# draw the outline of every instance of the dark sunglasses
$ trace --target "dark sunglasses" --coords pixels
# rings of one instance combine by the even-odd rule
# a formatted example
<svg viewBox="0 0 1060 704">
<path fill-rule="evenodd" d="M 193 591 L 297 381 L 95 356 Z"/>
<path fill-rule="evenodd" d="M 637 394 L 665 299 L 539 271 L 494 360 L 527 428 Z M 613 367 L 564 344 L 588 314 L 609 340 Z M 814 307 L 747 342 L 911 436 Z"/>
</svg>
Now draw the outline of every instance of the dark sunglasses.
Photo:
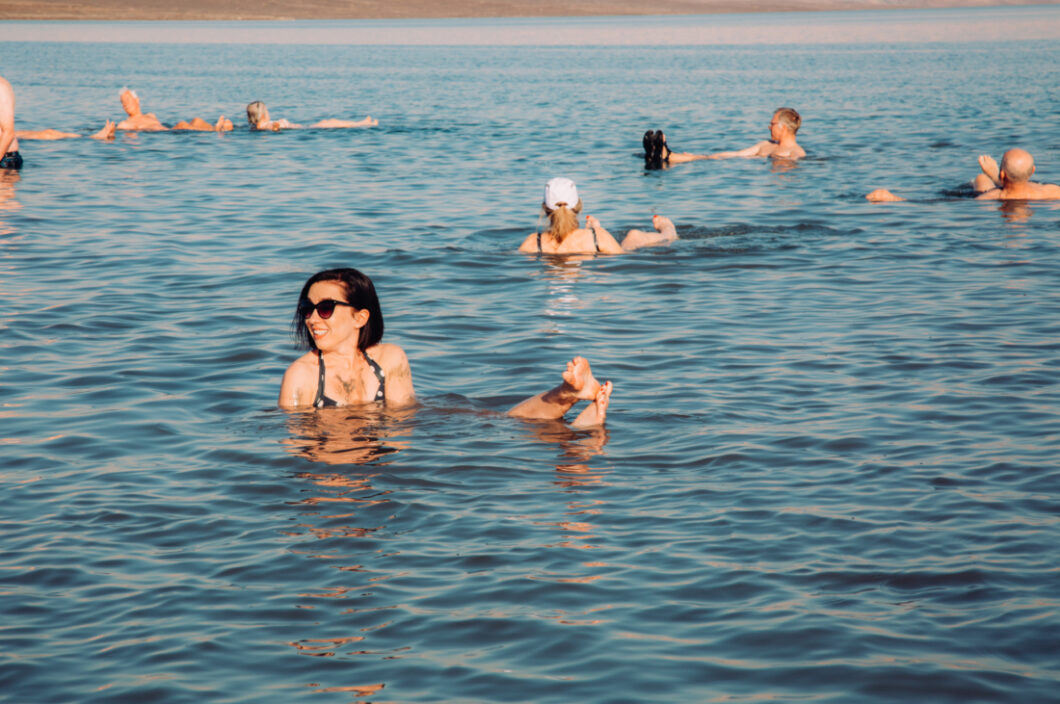
<svg viewBox="0 0 1060 704">
<path fill-rule="evenodd" d="M 310 318 L 315 309 L 321 319 L 327 319 L 331 317 L 337 305 L 345 306 L 353 308 L 352 304 L 346 302 L 329 299 L 324 299 L 314 304 L 308 300 L 304 300 L 299 304 L 298 311 L 303 318 Z"/>
</svg>

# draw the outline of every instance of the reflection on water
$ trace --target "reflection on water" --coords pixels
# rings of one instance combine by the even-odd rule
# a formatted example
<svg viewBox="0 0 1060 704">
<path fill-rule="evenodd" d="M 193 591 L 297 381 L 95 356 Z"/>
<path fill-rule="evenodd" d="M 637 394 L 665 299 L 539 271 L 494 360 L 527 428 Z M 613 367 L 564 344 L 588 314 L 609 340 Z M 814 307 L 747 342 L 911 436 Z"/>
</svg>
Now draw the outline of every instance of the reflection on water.
<svg viewBox="0 0 1060 704">
<path fill-rule="evenodd" d="M 16 231 L 5 214 L 19 211 L 22 206 L 16 198 L 16 191 L 15 186 L 21 178 L 18 171 L 7 169 L 0 169 L 0 237 L 12 234 Z"/>
<path fill-rule="evenodd" d="M 1001 201 L 998 208 L 1006 222 L 1015 224 L 1022 222 L 1030 218 L 1034 213 L 1034 208 L 1032 202 L 1024 201 L 1008 200 L 1006 201 Z"/>
<path fill-rule="evenodd" d="M 346 407 L 290 414 L 287 425 L 291 436 L 283 441 L 288 451 L 314 461 L 330 464 L 363 464 L 372 463 L 408 447 L 411 428 L 409 422 L 415 415 L 415 408 L 396 410 L 382 408 L 373 404 L 355 408 Z"/>
</svg>

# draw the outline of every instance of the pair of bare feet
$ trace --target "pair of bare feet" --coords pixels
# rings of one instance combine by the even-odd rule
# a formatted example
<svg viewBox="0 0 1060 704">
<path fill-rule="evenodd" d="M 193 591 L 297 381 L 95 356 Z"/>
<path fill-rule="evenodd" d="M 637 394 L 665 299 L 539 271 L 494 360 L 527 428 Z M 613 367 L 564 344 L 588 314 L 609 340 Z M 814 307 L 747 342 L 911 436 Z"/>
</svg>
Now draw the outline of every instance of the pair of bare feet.
<svg viewBox="0 0 1060 704">
<path fill-rule="evenodd" d="M 581 411 L 572 423 L 574 427 L 584 428 L 602 425 L 605 421 L 613 386 L 611 382 L 599 383 L 593 375 L 589 363 L 584 357 L 576 356 L 568 362 L 565 370 L 562 375 L 562 383 L 555 388 L 521 402 L 507 413 L 515 417 L 540 420 L 558 420 L 575 405 L 581 401 L 590 401 L 589 405 Z"/>
<path fill-rule="evenodd" d="M 573 427 L 590 427 L 604 424 L 613 386 L 611 381 L 600 384 L 592 374 L 589 362 L 584 357 L 576 356 L 569 362 L 562 376 L 564 384 L 574 392 L 578 400 L 587 400 L 591 402 L 583 409 L 572 423 Z"/>
</svg>

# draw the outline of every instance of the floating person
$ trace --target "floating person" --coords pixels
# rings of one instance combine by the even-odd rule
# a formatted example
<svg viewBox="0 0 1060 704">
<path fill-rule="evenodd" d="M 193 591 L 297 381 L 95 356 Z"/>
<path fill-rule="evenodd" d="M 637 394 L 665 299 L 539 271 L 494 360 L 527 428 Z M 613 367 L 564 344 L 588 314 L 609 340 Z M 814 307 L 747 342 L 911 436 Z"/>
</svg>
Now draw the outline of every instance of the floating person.
<svg viewBox="0 0 1060 704">
<path fill-rule="evenodd" d="M 1053 200 L 1060 199 L 1060 185 L 1036 183 L 1029 180 L 1036 170 L 1032 155 L 1023 149 L 1013 148 L 1004 153 L 1000 168 L 992 157 L 982 154 L 978 160 L 983 173 L 976 177 L 975 186 L 977 190 L 984 188 L 976 199 L 991 200 Z M 993 188 L 986 189 L 984 180 L 979 177 L 984 176 L 993 184 Z"/>
<path fill-rule="evenodd" d="M 15 129 L 15 98 L 13 88 L 7 80 L 0 76 L 0 169 L 9 169 L 16 170 L 21 168 L 23 164 Z"/>
<path fill-rule="evenodd" d="M 127 88 L 123 88 L 119 95 L 120 102 L 128 117 L 117 124 L 117 129 L 125 131 L 163 131 L 168 129 L 158 119 L 153 113 L 142 113 L 139 98 L 136 92 Z"/>
<path fill-rule="evenodd" d="M 1035 171 L 1034 159 L 1030 153 L 1022 149 L 1016 148 L 1007 151 L 1003 156 L 1000 168 L 995 160 L 987 155 L 982 155 L 977 158 L 982 172 L 972 180 L 972 188 L 978 194 L 975 199 L 990 200 L 1053 200 L 1060 199 L 1060 185 L 1034 183 L 1029 180 Z M 864 197 L 871 202 L 899 202 L 907 200 L 883 188 L 877 188 Z"/>
<path fill-rule="evenodd" d="M 769 126 L 770 139 L 741 150 L 717 152 L 711 154 L 675 153 L 668 146 L 665 135 L 662 130 L 648 130 L 642 140 L 645 151 L 645 168 L 663 168 L 667 166 L 699 160 L 713 160 L 733 158 L 746 158 L 765 157 L 792 160 L 805 156 L 805 150 L 796 142 L 796 135 L 801 125 L 801 116 L 794 108 L 782 107 L 774 112 Z"/>
<path fill-rule="evenodd" d="M 334 407 L 377 402 L 396 408 L 406 408 L 416 403 L 410 366 L 406 354 L 399 346 L 382 342 L 384 327 L 380 304 L 371 279 L 356 269 L 342 268 L 322 271 L 310 277 L 301 289 L 291 331 L 300 345 L 308 351 L 289 366 L 284 375 L 278 401 L 280 408 L 287 410 Z M 612 389 L 610 382 L 601 385 L 593 376 L 588 361 L 576 356 L 568 365 L 558 386 L 522 402 L 508 412 L 515 417 L 538 419 L 559 419 L 580 400 L 593 402 L 574 420 L 575 425 L 590 426 L 604 423 Z"/>
<path fill-rule="evenodd" d="M 547 231 L 530 234 L 518 249 L 524 253 L 564 254 L 620 254 L 642 247 L 668 243 L 677 239 L 676 229 L 669 219 L 659 215 L 653 217 L 654 232 L 630 230 L 620 245 L 594 216 L 586 216 L 586 227 L 581 229 L 578 219 L 582 206 L 575 183 L 568 178 L 556 177 L 546 182 L 542 207 L 549 220 L 549 227 Z"/>
<path fill-rule="evenodd" d="M 119 95 L 122 106 L 128 117 L 117 124 L 117 129 L 127 131 L 165 131 L 169 129 L 159 121 L 154 113 L 142 113 L 139 98 L 136 92 L 127 88 L 123 88 Z M 229 131 L 233 129 L 232 121 L 221 115 L 215 124 L 211 124 L 200 118 L 196 117 L 191 122 L 183 121 L 177 123 L 172 129 L 177 130 L 218 131 Z"/>
<path fill-rule="evenodd" d="M 285 129 L 301 129 L 302 125 L 292 123 L 283 118 L 276 120 L 271 119 L 266 105 L 261 101 L 255 101 L 248 104 L 246 109 L 248 121 L 252 129 L 267 131 L 279 131 Z M 332 118 L 321 120 L 309 126 L 311 128 L 349 128 L 377 126 L 379 121 L 367 115 L 363 120 L 352 121 Z"/>
</svg>

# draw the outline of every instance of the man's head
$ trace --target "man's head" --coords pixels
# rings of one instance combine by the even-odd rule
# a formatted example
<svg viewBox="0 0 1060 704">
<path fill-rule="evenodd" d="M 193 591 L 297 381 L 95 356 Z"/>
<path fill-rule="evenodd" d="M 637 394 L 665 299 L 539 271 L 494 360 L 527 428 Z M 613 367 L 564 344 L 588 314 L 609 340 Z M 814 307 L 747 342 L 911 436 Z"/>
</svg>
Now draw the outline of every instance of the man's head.
<svg viewBox="0 0 1060 704">
<path fill-rule="evenodd" d="M 121 91 L 120 96 L 120 100 L 123 108 L 129 116 L 139 115 L 141 111 L 138 97 L 135 91 L 126 88 Z"/>
<path fill-rule="evenodd" d="M 801 125 L 801 117 L 797 111 L 791 108 L 783 107 L 775 111 L 771 123 L 771 127 L 775 124 L 782 125 L 792 132 L 793 134 L 797 132 Z"/>
<path fill-rule="evenodd" d="M 1000 168 L 1000 174 L 1003 181 L 1018 183 L 1029 181 L 1035 170 L 1033 158 L 1028 152 L 1022 149 L 1016 148 L 1008 150 L 1003 156 Z"/>
</svg>

